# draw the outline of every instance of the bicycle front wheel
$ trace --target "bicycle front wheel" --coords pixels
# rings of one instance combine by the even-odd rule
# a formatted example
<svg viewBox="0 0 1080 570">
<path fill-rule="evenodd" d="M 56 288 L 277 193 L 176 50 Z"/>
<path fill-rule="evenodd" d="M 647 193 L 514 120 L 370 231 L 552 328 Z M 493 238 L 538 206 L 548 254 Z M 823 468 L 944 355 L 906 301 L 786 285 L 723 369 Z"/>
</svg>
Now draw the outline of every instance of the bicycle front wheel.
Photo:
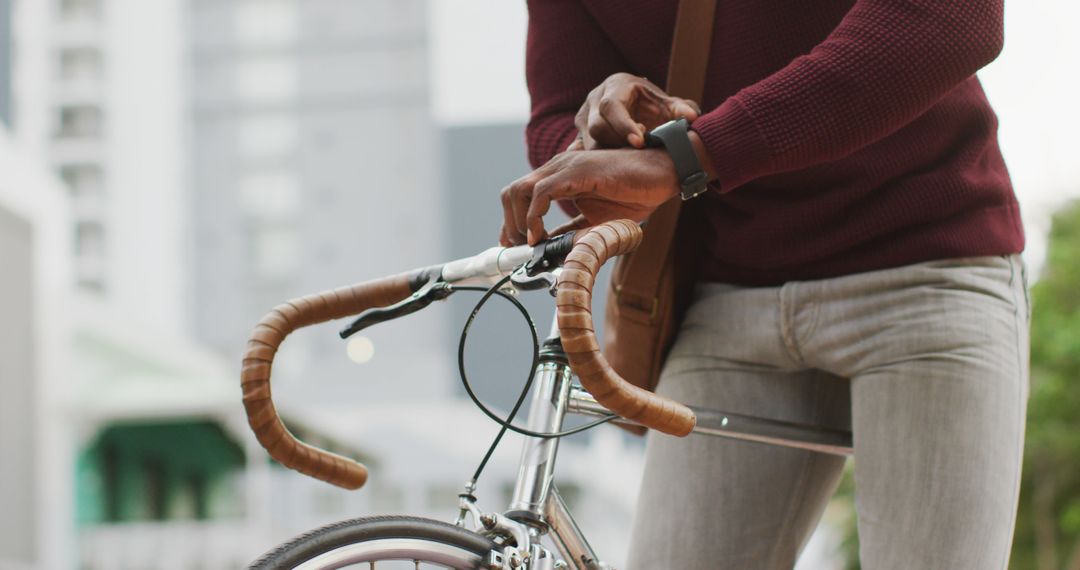
<svg viewBox="0 0 1080 570">
<path fill-rule="evenodd" d="M 409 570 L 435 568 L 471 570 L 481 568 L 489 552 L 499 548 L 491 539 L 447 523 L 422 518 L 399 516 L 383 516 L 348 520 L 326 526 L 297 537 L 264 555 L 249 566 L 249 570 L 325 570 L 345 568 L 385 570 Z"/>
</svg>

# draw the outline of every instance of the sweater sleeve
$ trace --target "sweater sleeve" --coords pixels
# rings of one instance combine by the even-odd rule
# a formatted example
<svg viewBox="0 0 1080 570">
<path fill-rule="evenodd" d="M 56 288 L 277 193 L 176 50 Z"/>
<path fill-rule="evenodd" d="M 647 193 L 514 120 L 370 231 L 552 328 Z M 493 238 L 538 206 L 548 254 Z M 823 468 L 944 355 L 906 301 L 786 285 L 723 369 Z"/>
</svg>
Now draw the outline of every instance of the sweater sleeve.
<svg viewBox="0 0 1080 570">
<path fill-rule="evenodd" d="M 702 138 L 720 174 L 718 182 L 724 192 L 754 179 L 770 174 L 800 169 L 843 157 L 898 130 L 931 107 L 939 99 L 996 57 L 1003 45 L 1003 0 L 858 0 L 830 35 L 820 44 L 775 73 L 743 89 L 694 122 L 693 128 Z"/>
<path fill-rule="evenodd" d="M 615 72 L 628 71 L 628 66 L 602 29 L 579 0 L 528 0 L 528 34 L 526 48 L 526 78 L 531 100 L 531 115 L 526 131 L 529 162 L 535 168 L 541 166 L 572 143 L 576 135 L 574 117 L 590 91 Z"/>
</svg>

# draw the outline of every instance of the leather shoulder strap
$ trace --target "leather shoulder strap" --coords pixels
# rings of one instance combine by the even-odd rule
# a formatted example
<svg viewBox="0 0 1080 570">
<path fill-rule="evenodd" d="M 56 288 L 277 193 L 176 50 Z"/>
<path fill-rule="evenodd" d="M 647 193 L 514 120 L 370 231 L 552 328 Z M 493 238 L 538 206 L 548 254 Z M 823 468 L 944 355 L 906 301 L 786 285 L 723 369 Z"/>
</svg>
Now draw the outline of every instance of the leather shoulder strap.
<svg viewBox="0 0 1080 570">
<path fill-rule="evenodd" d="M 667 77 L 666 90 L 668 94 L 693 100 L 700 104 L 703 95 L 715 21 L 716 0 L 680 0 L 677 13 Z"/>
<path fill-rule="evenodd" d="M 677 13 L 666 87 L 669 94 L 693 100 L 701 105 L 715 22 L 716 0 L 680 0 Z M 655 307 L 659 294 L 661 279 L 660 271 L 673 243 L 682 200 L 677 196 L 661 206 L 651 215 L 645 228 L 643 241 L 630 258 L 626 260 L 627 266 L 620 283 L 616 284 L 620 305 Z M 650 311 L 650 320 L 656 316 L 654 311 Z"/>
</svg>

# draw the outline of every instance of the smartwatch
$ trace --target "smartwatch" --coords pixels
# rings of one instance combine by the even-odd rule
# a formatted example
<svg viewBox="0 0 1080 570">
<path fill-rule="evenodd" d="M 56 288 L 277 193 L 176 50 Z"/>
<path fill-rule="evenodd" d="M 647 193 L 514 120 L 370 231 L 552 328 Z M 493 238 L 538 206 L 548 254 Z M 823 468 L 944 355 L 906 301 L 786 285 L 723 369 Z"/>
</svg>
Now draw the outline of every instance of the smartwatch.
<svg viewBox="0 0 1080 570">
<path fill-rule="evenodd" d="M 688 135 L 689 124 L 686 119 L 682 118 L 665 123 L 645 135 L 646 146 L 652 148 L 664 148 L 673 161 L 680 184 L 682 200 L 688 200 L 702 194 L 708 187 L 708 176 L 704 171 L 702 167 Z"/>
</svg>

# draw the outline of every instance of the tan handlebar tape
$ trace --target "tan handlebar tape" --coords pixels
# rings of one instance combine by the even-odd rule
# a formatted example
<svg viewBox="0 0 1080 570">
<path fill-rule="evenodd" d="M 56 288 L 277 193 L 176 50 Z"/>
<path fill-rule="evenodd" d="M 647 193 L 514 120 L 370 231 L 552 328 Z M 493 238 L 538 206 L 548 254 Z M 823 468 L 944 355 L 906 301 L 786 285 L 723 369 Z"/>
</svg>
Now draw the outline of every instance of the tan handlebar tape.
<svg viewBox="0 0 1080 570">
<path fill-rule="evenodd" d="M 641 243 L 642 231 L 636 223 L 626 220 L 618 220 L 594 226 L 575 239 L 575 243 L 565 262 L 557 283 L 557 314 L 563 348 L 567 355 L 572 369 L 578 376 L 583 386 L 603 405 L 616 414 L 635 421 L 645 426 L 671 435 L 684 436 L 690 433 L 696 424 L 696 416 L 688 407 L 628 383 L 612 368 L 603 355 L 595 335 L 591 310 L 592 292 L 597 272 L 608 259 L 634 250 Z"/>
<path fill-rule="evenodd" d="M 261 445 L 281 464 L 302 473 L 346 489 L 357 489 L 365 483 L 368 475 L 367 469 L 360 463 L 301 442 L 294 437 L 283 424 L 272 401 L 270 384 L 271 366 L 279 346 L 289 334 L 300 328 L 357 314 L 370 308 L 386 306 L 404 299 L 412 293 L 409 284 L 408 274 L 402 274 L 291 300 L 275 308 L 263 318 L 255 328 L 244 352 L 241 379 L 243 398 L 249 424 Z"/>
</svg>

